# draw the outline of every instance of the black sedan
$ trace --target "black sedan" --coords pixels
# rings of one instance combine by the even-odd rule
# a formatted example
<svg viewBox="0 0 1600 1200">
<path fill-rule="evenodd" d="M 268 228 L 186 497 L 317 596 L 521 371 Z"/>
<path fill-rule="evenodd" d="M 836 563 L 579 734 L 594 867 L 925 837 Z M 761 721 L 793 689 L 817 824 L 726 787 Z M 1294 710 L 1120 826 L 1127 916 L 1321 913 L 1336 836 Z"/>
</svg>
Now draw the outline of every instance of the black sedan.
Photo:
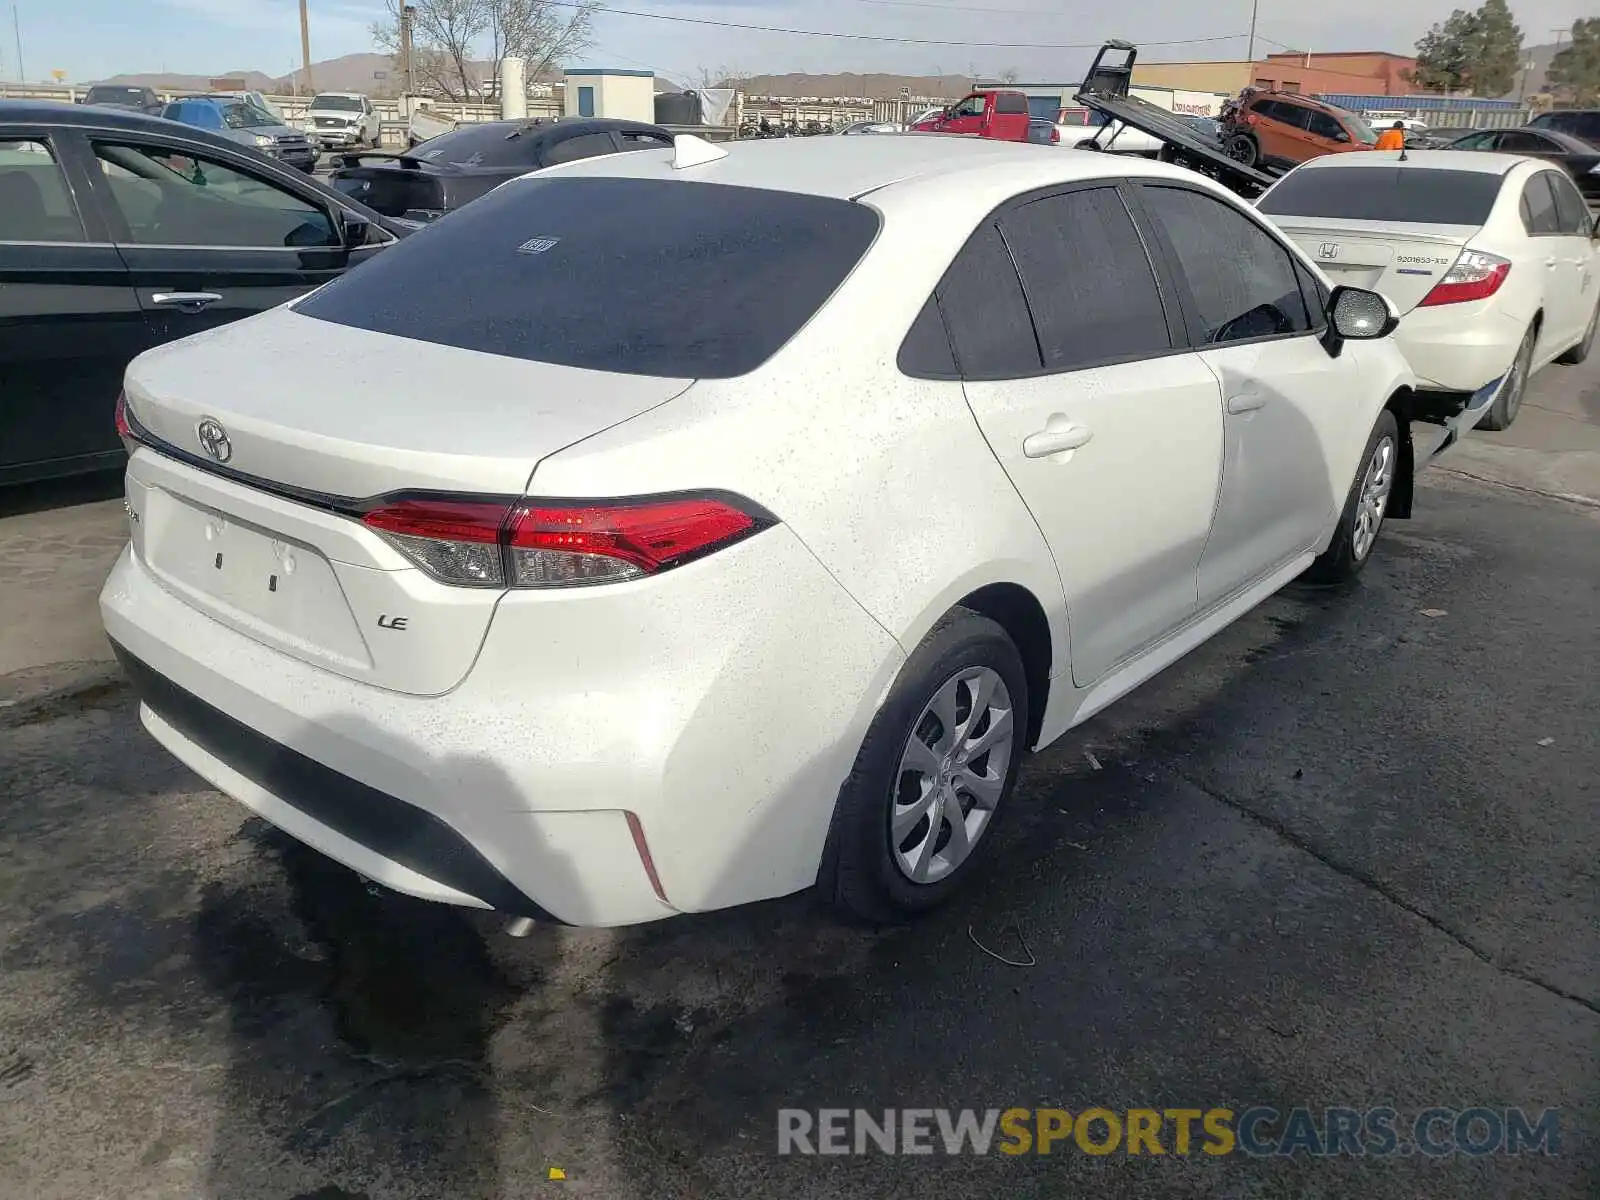
<svg viewBox="0 0 1600 1200">
<path fill-rule="evenodd" d="M 427 140 L 405 154 L 353 153 L 339 156 L 343 165 L 333 170 L 329 181 L 339 190 L 383 214 L 425 222 L 463 206 L 503 182 L 536 169 L 599 155 L 635 150 L 671 148 L 673 135 L 661 126 L 622 120 L 594 118 L 564 118 L 553 120 L 510 120 L 467 125 Z"/>
<path fill-rule="evenodd" d="M 387 219 L 301 173 L 229 140 L 177 123 L 129 112 L 46 101 L 0 100 L 0 485 L 109 468 L 121 461 L 122 450 L 114 429 L 114 408 L 127 362 L 147 348 L 262 311 L 301 295 L 383 249 L 416 226 Z M 287 347 L 283 367 L 285 386 L 293 385 L 295 363 Z"/>
<path fill-rule="evenodd" d="M 1572 175 L 1585 199 L 1592 206 L 1600 204 L 1600 150 L 1575 136 L 1547 128 L 1518 128 L 1476 132 L 1457 139 L 1445 148 L 1453 150 L 1493 151 L 1544 159 L 1561 164 Z"/>
</svg>

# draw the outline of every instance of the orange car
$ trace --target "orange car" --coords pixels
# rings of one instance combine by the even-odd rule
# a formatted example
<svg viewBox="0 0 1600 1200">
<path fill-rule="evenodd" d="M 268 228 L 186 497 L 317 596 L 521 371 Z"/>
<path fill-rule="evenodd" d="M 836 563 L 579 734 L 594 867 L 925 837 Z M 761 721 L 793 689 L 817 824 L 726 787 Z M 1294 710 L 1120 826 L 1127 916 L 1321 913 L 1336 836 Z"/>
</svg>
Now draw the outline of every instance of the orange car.
<svg viewBox="0 0 1600 1200">
<path fill-rule="evenodd" d="M 1358 115 L 1300 94 L 1247 90 L 1224 116 L 1223 140 L 1229 156 L 1246 165 L 1268 164 L 1289 167 L 1326 154 L 1375 149 L 1378 134 Z"/>
</svg>

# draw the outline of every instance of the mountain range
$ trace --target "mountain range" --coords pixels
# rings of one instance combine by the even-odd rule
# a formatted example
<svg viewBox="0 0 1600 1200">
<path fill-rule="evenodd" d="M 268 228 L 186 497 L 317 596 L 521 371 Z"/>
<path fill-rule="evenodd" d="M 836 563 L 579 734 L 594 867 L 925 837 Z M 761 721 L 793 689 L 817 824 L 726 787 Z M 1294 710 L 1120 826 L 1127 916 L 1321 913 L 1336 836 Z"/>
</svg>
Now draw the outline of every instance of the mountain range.
<svg viewBox="0 0 1600 1200">
<path fill-rule="evenodd" d="M 398 75 L 389 56 L 366 52 L 313 63 L 310 77 L 316 89 L 308 88 L 303 72 L 274 77 L 255 70 L 228 71 L 214 76 L 148 73 L 119 75 L 99 82 L 175 90 L 205 90 L 213 77 L 244 81 L 245 88 L 271 94 L 291 94 L 312 90 L 357 91 L 379 96 L 397 93 Z M 912 76 L 883 73 L 846 73 L 824 74 L 784 73 L 742 76 L 736 80 L 721 80 L 720 86 L 738 86 L 748 94 L 791 97 L 851 97 L 898 98 L 905 89 L 912 96 L 956 97 L 969 92 L 972 81 L 964 75 Z M 1543 89 L 1545 74 L 1557 47 L 1553 44 L 1524 47 L 1525 60 L 1533 63 L 1524 88 L 1521 79 L 1508 98 L 1536 94 Z M 657 92 L 681 90 L 686 85 L 658 76 L 655 81 Z M 489 76 L 491 64 L 484 62 L 472 64 L 483 78 Z M 559 73 L 547 77 L 559 80 Z"/>
</svg>

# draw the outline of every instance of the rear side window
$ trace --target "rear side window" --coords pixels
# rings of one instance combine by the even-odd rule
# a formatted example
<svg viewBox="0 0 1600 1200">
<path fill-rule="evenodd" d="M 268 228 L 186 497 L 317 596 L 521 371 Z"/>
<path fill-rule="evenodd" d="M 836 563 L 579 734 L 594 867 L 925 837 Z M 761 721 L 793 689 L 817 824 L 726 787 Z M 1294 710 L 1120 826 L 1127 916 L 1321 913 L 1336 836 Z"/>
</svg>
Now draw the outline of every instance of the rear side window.
<svg viewBox="0 0 1600 1200">
<path fill-rule="evenodd" d="M 1311 326 L 1290 252 L 1251 220 L 1219 200 L 1189 190 L 1146 185 L 1142 191 L 1145 207 L 1164 233 L 1176 257 L 1201 326 L 1197 339 L 1207 345 L 1308 332 Z"/>
<path fill-rule="evenodd" d="M 1000 114 L 1011 115 L 1028 113 L 1027 99 L 1022 94 L 1002 92 L 996 95 L 995 113 Z"/>
<path fill-rule="evenodd" d="M 820 308 L 868 250 L 880 225 L 875 210 L 849 201 L 769 190 L 680 181 L 555 176 L 505 185 L 318 290 L 297 307 L 304 315 L 357 328 L 508 357 L 610 372 L 678 378 L 728 378 L 753 371 L 787 342 Z"/>
<path fill-rule="evenodd" d="M 902 372 L 912 377 L 949 379 L 957 377 L 955 362 L 947 333 L 935 297 L 930 295 L 902 344 L 896 363 Z"/>
<path fill-rule="evenodd" d="M 1488 218 L 1505 177 L 1485 172 L 1431 169 L 1398 164 L 1394 167 L 1322 167 L 1292 171 L 1257 202 L 1258 210 L 1271 216 L 1340 218 L 1358 220 L 1411 222 L 1420 224 L 1481 226 Z"/>
<path fill-rule="evenodd" d="M 1528 180 L 1525 186 L 1521 203 L 1521 214 L 1526 231 L 1532 235 L 1558 234 L 1562 231 L 1553 193 L 1548 185 L 1548 173 L 1541 172 Z"/>
<path fill-rule="evenodd" d="M 617 148 L 609 133 L 590 133 L 567 138 L 552 145 L 547 145 L 543 153 L 544 165 L 554 165 L 615 152 Z"/>
<path fill-rule="evenodd" d="M 971 380 L 995 380 L 1037 374 L 1041 367 L 1039 350 L 1017 271 L 995 224 L 988 221 L 975 232 L 948 269 L 936 293 L 962 377 Z"/>
<path fill-rule="evenodd" d="M 1550 171 L 1543 174 L 1553 192 L 1560 228 L 1563 233 L 1586 236 L 1590 235 L 1593 223 L 1589 217 L 1586 203 L 1569 177 L 1562 173 Z"/>
<path fill-rule="evenodd" d="M 619 135 L 623 150 L 664 149 L 671 149 L 673 144 L 671 139 L 662 135 L 649 132 L 634 132 L 624 131 Z"/>
<path fill-rule="evenodd" d="M 1045 369 L 1062 371 L 1164 353 L 1172 347 L 1155 275 L 1134 225 L 1116 190 L 1108 187 L 1067 193 L 1034 201 L 1003 215 L 1001 229 L 1021 277 Z"/>
<path fill-rule="evenodd" d="M 1584 112 L 1556 112 L 1541 114 L 1532 122 L 1534 126 L 1553 129 L 1578 137 L 1595 145 L 1600 145 L 1600 112 L 1588 111 Z"/>
<path fill-rule="evenodd" d="M 48 144 L 39 140 L 0 140 L 0 242 L 74 242 L 84 240 L 85 233 L 62 172 Z"/>
</svg>

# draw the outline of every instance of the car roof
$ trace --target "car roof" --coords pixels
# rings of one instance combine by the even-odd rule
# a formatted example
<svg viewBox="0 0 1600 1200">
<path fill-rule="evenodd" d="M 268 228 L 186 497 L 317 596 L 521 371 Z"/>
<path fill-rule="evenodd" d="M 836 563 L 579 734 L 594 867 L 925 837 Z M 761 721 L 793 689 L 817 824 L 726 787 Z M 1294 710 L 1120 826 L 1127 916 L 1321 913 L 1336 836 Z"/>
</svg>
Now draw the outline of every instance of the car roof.
<svg viewBox="0 0 1600 1200">
<path fill-rule="evenodd" d="M 1500 175 L 1508 174 L 1521 160 L 1517 155 L 1484 151 L 1425 150 L 1407 150 L 1403 161 L 1393 152 L 1365 152 L 1328 155 L 1312 159 L 1295 167 L 1296 172 L 1329 168 L 1393 168 L 1402 164 L 1413 170 L 1438 169 Z"/>
<path fill-rule="evenodd" d="M 326 90 L 313 93 L 313 98 L 325 96 L 340 97 L 356 99 L 362 99 L 366 98 L 364 93 L 345 91 Z"/>
<path fill-rule="evenodd" d="M 88 105 L 76 105 L 69 102 L 31 99 L 0 99 L 0 123 L 104 127 L 152 131 L 171 131 L 176 123 L 156 117 L 120 109 Z"/>
<path fill-rule="evenodd" d="M 689 168 L 673 169 L 671 152 L 651 150 L 589 158 L 540 171 L 537 177 L 546 178 L 558 173 L 591 176 L 662 178 L 760 188 L 850 200 L 891 185 L 928 185 L 994 169 L 1007 170 L 1017 192 L 1058 183 L 1131 175 L 1196 180 L 1194 172 L 1144 159 L 1136 163 L 1118 156 L 1040 146 L 1036 144 L 916 132 L 890 137 L 865 139 L 834 137 L 747 140 L 725 145 L 727 156 Z"/>
</svg>

